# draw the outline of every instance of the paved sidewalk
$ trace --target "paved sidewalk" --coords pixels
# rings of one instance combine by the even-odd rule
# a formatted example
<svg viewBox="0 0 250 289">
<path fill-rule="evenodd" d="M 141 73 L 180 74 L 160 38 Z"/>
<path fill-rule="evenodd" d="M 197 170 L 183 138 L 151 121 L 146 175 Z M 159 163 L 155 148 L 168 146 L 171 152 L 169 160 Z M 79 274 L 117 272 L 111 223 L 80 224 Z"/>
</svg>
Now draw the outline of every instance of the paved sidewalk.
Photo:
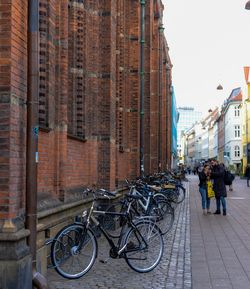
<svg viewBox="0 0 250 289">
<path fill-rule="evenodd" d="M 238 178 L 234 181 L 234 191 L 228 193 L 227 203 L 228 209 L 228 216 L 218 215 L 202 215 L 201 200 L 198 190 L 198 176 L 190 176 L 190 197 L 191 219 L 191 243 L 192 277 L 192 288 L 195 289 L 249 289 L 250 287 L 250 188 L 246 188 L 246 181 Z M 213 212 L 215 209 L 215 201 L 213 201 L 211 206 Z"/>
<path fill-rule="evenodd" d="M 190 248 L 190 226 L 189 222 L 190 218 L 189 201 L 189 183 L 185 183 L 187 190 L 187 195 L 185 201 L 177 207 L 175 214 L 175 221 L 171 232 L 166 236 L 164 236 L 164 252 L 163 257 L 159 265 L 152 271 L 146 274 L 140 274 L 130 269 L 123 259 L 110 259 L 107 264 L 100 263 L 99 259 L 106 259 L 108 255 L 108 248 L 106 240 L 103 238 L 98 239 L 99 251 L 98 257 L 92 269 L 84 276 L 77 280 L 68 280 L 61 277 L 52 269 L 48 269 L 48 278 L 50 289 L 137 289 L 191 289 L 191 271 Z"/>
</svg>

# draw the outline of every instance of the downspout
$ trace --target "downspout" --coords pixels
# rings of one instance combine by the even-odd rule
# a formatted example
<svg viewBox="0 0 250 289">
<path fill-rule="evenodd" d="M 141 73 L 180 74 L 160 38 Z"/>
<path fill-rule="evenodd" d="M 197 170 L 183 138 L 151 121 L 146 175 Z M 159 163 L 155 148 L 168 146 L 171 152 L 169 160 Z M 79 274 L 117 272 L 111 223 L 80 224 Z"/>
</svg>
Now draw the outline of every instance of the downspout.
<svg viewBox="0 0 250 289">
<path fill-rule="evenodd" d="M 172 93 L 171 80 L 170 76 L 171 70 L 170 65 L 167 61 L 166 70 L 166 95 L 167 101 L 166 114 L 168 118 L 166 121 L 171 122 L 171 123 L 169 126 L 167 122 L 166 129 L 166 159 L 167 165 L 166 163 L 167 169 L 169 169 L 171 168 L 171 164 L 169 162 L 169 155 L 172 155 L 169 153 L 169 149 L 171 153 L 171 151 L 172 143 L 172 138 L 171 140 L 172 134 L 173 133 L 170 133 L 172 129 L 172 109 L 170 111 L 169 107 L 173 108 L 172 107 Z M 169 138 L 170 136 L 170 148 L 167 148 Z M 177 154 L 178 156 L 178 151 Z"/>
<path fill-rule="evenodd" d="M 144 174 L 145 169 L 144 164 L 144 111 L 145 97 L 144 93 L 145 75 L 144 59 L 145 57 L 145 0 L 140 0 L 141 9 L 140 10 L 141 13 L 140 18 L 141 25 L 140 48 L 140 176 L 143 176 Z"/>
<path fill-rule="evenodd" d="M 28 239 L 28 245 L 29 245 L 32 258 L 32 272 L 33 276 L 32 280 L 35 287 L 39 289 L 44 289 L 48 288 L 46 279 L 36 269 L 36 259 L 37 227 L 37 174 L 38 152 L 38 102 L 39 80 L 39 0 L 28 0 L 28 58 L 27 105 L 27 133 L 26 178 L 26 228 L 30 231 L 30 235 Z"/>
<path fill-rule="evenodd" d="M 158 74 L 158 172 L 160 172 L 162 168 L 162 148 L 161 144 L 162 136 L 162 128 L 161 124 L 162 120 L 162 52 L 163 54 L 162 49 L 163 49 L 162 44 L 162 34 L 164 30 L 163 25 L 162 23 L 161 23 L 158 28 L 159 34 L 158 32 L 159 42 L 159 52 L 158 67 L 159 65 Z"/>
</svg>

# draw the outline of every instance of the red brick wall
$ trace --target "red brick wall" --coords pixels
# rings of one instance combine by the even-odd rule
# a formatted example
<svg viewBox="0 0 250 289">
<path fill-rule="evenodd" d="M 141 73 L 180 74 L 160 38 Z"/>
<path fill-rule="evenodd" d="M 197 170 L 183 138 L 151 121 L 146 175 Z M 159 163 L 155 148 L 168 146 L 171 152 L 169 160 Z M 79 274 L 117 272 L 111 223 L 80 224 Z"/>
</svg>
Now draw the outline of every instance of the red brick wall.
<svg viewBox="0 0 250 289">
<path fill-rule="evenodd" d="M 0 4 L 0 219 L 13 219 L 24 212 L 24 203 L 25 177 L 25 162 L 26 140 L 26 108 L 25 104 L 26 100 L 27 88 L 26 84 L 27 78 L 27 3 L 20 0 L 14 1 L 1 1 Z"/>
<path fill-rule="evenodd" d="M 56 183 L 57 177 L 56 170 L 57 168 L 56 155 L 55 153 L 57 150 L 55 139 L 55 135 L 54 131 L 48 132 L 50 133 L 41 131 L 39 133 L 39 144 L 38 148 L 39 154 L 38 179 L 39 192 L 44 193 L 48 193 L 56 195 L 58 193 L 57 190 L 57 181 Z"/>
<path fill-rule="evenodd" d="M 40 41 L 39 108 L 39 147 L 38 186 L 39 196 L 50 195 L 62 201 L 70 200 L 72 192 L 80 191 L 82 187 L 94 184 L 115 190 L 126 178 L 132 179 L 140 175 L 140 7 L 140 1 L 128 0 L 115 1 L 87 0 L 82 3 L 72 0 L 40 0 Z M 0 2 L 0 146 L 0 218 L 14 217 L 24 211 L 25 179 L 26 121 L 27 67 L 27 1 L 17 0 Z M 167 49 L 160 27 L 163 8 L 158 1 L 146 1 L 145 38 L 145 161 L 146 173 L 152 173 L 166 167 L 170 163 L 171 135 L 171 100 L 170 96 L 171 76 L 166 69 Z"/>
</svg>

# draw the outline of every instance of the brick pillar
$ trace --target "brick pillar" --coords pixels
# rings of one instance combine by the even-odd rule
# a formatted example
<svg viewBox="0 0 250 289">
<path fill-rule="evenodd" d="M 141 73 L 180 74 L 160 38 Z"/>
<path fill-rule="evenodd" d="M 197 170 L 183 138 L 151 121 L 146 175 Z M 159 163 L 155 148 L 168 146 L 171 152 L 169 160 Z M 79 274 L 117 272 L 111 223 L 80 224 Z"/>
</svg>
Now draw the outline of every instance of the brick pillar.
<svg viewBox="0 0 250 289">
<path fill-rule="evenodd" d="M 115 189 L 116 161 L 115 131 L 116 115 L 116 0 L 111 0 L 104 4 L 100 5 L 100 19 L 99 23 L 100 27 L 99 32 L 100 38 L 99 55 L 100 59 L 99 74 L 99 82 L 100 92 L 98 100 L 99 108 L 98 112 L 99 130 L 98 161 L 98 182 L 99 186 L 103 186 L 111 189 Z"/>
<path fill-rule="evenodd" d="M 56 155 L 57 162 L 56 169 L 57 167 L 56 180 L 57 182 L 56 187 L 59 191 L 59 199 L 64 202 L 66 191 L 66 177 L 67 155 L 67 113 L 68 79 L 68 0 L 61 0 L 56 2 L 56 12 L 58 16 L 56 22 L 56 29 L 58 32 L 56 36 L 57 40 L 56 53 L 56 64 L 57 68 L 56 73 L 56 114 L 55 121 Z"/>
<path fill-rule="evenodd" d="M 124 0 L 118 1 L 117 10 L 117 17 L 116 68 L 116 94 L 117 98 L 116 105 L 116 132 L 117 154 L 117 183 L 123 182 L 125 178 L 130 179 L 135 179 L 140 173 L 140 144 L 139 140 L 140 130 L 139 131 L 140 119 L 139 115 L 140 107 L 139 99 L 140 97 L 140 85 L 139 70 L 140 52 L 139 41 L 140 21 L 139 17 L 140 13 L 139 9 L 140 5 L 139 1 L 129 1 Z"/>
<path fill-rule="evenodd" d="M 27 1 L 21 0 L 0 1 L 0 107 L 0 288 L 15 289 L 31 289 L 32 285 L 31 262 L 31 258 L 27 244 L 26 239 L 30 232 L 24 228 L 25 208 L 25 201 L 26 141 L 26 114 L 27 78 Z"/>
<path fill-rule="evenodd" d="M 124 36 L 125 45 L 124 54 L 125 62 L 124 73 L 123 73 L 125 80 L 124 102 L 125 118 L 126 122 L 124 139 L 125 145 L 126 160 L 128 169 L 126 172 L 126 178 L 134 179 L 140 175 L 140 1 L 125 1 L 125 20 L 124 18 L 125 25 Z"/>
</svg>

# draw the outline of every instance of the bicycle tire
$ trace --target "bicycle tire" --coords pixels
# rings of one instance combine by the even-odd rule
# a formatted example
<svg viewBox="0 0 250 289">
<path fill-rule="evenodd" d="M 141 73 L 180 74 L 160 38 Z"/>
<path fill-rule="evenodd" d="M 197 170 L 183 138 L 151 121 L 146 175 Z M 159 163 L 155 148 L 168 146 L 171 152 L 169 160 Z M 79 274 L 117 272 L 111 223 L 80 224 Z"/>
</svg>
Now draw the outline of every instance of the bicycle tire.
<svg viewBox="0 0 250 289">
<path fill-rule="evenodd" d="M 98 251 L 96 238 L 94 234 L 91 230 L 86 228 L 83 224 L 72 224 L 65 227 L 58 232 L 52 244 L 51 249 L 51 260 L 54 267 L 57 272 L 63 277 L 69 279 L 77 279 L 83 276 L 90 270 L 94 263 Z"/>
<path fill-rule="evenodd" d="M 168 202 L 170 202 L 173 208 L 175 209 L 177 207 L 178 203 L 178 195 L 176 190 L 170 189 L 163 189 L 161 192 L 166 198 Z"/>
<path fill-rule="evenodd" d="M 168 201 L 166 201 L 166 199 L 159 198 L 155 198 L 155 204 L 153 204 L 151 211 L 151 215 L 156 216 L 156 220 L 157 224 L 161 231 L 163 235 L 169 232 L 171 229 L 173 225 L 174 221 L 174 209 Z"/>
<path fill-rule="evenodd" d="M 135 228 L 133 227 L 129 229 L 127 234 L 124 240 L 124 244 L 127 244 L 126 250 L 124 253 L 124 257 L 126 261 L 130 268 L 137 272 L 142 273 L 146 273 L 152 271 L 159 263 L 162 257 L 163 253 L 164 244 L 162 235 L 157 225 L 153 222 L 145 218 L 143 219 L 145 220 L 139 221 L 135 224 Z"/>
<path fill-rule="evenodd" d="M 176 203 L 179 204 L 184 201 L 185 197 L 185 188 L 181 186 L 178 186 L 177 191 L 177 199 Z"/>
</svg>

